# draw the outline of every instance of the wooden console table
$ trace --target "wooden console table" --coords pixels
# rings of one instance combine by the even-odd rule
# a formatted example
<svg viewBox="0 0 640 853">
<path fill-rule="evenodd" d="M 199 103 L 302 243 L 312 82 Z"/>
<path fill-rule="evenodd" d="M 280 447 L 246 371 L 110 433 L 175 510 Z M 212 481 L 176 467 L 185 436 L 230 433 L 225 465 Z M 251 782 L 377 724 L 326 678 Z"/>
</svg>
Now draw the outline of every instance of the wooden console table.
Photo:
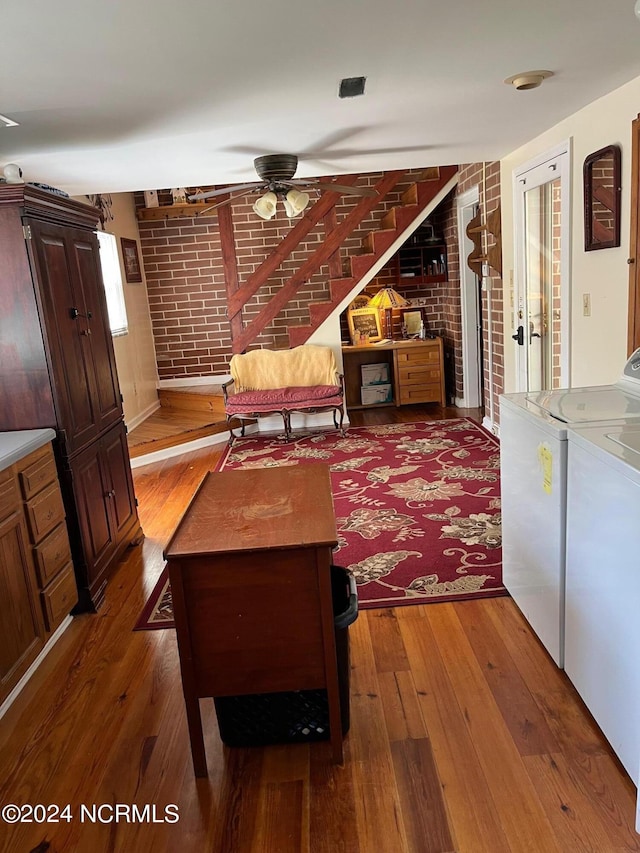
<svg viewBox="0 0 640 853">
<path fill-rule="evenodd" d="M 437 337 L 424 340 L 406 340 L 394 341 L 384 344 L 374 344 L 342 347 L 346 405 L 348 409 L 362 409 L 385 405 L 393 405 L 397 406 L 414 403 L 438 402 L 442 407 L 446 405 L 442 338 Z M 361 401 L 361 366 L 381 362 L 389 364 L 390 381 L 392 385 L 393 397 L 392 402 L 363 405 Z"/>
<path fill-rule="evenodd" d="M 327 689 L 330 735 L 334 762 L 342 763 L 342 732 L 330 570 L 332 550 L 337 539 L 328 465 L 315 465 L 210 473 L 205 477 L 165 550 L 170 576 L 182 676 L 195 776 L 208 775 L 198 698 L 304 690 Z"/>
</svg>

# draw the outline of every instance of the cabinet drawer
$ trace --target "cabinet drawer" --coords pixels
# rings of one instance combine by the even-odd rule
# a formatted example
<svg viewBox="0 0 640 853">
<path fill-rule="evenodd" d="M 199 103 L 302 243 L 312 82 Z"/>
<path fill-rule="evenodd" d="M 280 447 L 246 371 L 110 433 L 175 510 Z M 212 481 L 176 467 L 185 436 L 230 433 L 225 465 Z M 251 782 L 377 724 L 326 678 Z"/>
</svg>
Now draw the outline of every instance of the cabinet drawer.
<svg viewBox="0 0 640 853">
<path fill-rule="evenodd" d="M 66 617 L 77 602 L 78 598 L 73 567 L 70 562 L 49 585 L 46 589 L 41 592 L 41 598 L 46 626 L 49 631 L 54 631 L 62 621 Z"/>
<path fill-rule="evenodd" d="M 441 372 L 439 367 L 430 367 L 422 365 L 406 367 L 400 368 L 399 375 L 401 388 L 407 385 L 440 383 L 441 377 Z"/>
<path fill-rule="evenodd" d="M 405 366 L 420 365 L 440 365 L 440 356 L 439 347 L 424 346 L 414 349 L 400 350 L 397 352 L 398 364 L 399 369 Z"/>
<path fill-rule="evenodd" d="M 25 500 L 30 499 L 48 485 L 58 480 L 56 465 L 54 456 L 50 446 L 47 446 L 32 463 L 20 470 L 19 476 L 22 493 Z"/>
<path fill-rule="evenodd" d="M 55 527 L 65 519 L 65 512 L 58 482 L 56 481 L 26 504 L 26 512 L 33 544 L 37 544 Z"/>
<path fill-rule="evenodd" d="M 430 402 L 441 402 L 441 393 L 440 384 L 436 385 L 410 385 L 402 388 L 400 392 L 400 405 L 406 404 Z"/>
<path fill-rule="evenodd" d="M 21 506 L 21 501 L 16 482 L 10 468 L 0 473 L 0 521 L 12 514 Z"/>
<path fill-rule="evenodd" d="M 71 559 L 70 548 L 66 524 L 61 523 L 37 546 L 33 550 L 40 587 L 45 587 Z"/>
</svg>

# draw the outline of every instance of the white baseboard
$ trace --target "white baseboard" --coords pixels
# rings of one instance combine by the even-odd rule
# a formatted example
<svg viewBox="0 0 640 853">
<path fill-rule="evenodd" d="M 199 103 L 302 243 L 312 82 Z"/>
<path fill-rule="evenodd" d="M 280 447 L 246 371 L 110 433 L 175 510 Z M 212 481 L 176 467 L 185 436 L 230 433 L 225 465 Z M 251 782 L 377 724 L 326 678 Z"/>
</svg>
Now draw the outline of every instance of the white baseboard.
<svg viewBox="0 0 640 853">
<path fill-rule="evenodd" d="M 60 637 L 72 622 L 72 617 L 69 615 L 60 625 L 51 636 L 42 650 L 14 688 L 0 706 L 0 719 L 5 714 L 46 656 L 51 650 Z"/>
<path fill-rule="evenodd" d="M 161 405 L 159 400 L 157 400 L 150 405 L 143 411 L 130 420 L 132 421 L 126 423 L 127 429 L 130 432 L 159 409 Z"/>
<path fill-rule="evenodd" d="M 488 416 L 483 417 L 482 425 L 486 430 L 490 432 L 494 435 L 499 436 L 499 426 L 493 423 L 493 422 Z"/>
<path fill-rule="evenodd" d="M 192 386 L 217 384 L 221 385 L 231 380 L 230 374 L 225 375 L 216 375 L 178 378 L 158 380 L 156 387 L 159 389 L 165 389 Z"/>
</svg>

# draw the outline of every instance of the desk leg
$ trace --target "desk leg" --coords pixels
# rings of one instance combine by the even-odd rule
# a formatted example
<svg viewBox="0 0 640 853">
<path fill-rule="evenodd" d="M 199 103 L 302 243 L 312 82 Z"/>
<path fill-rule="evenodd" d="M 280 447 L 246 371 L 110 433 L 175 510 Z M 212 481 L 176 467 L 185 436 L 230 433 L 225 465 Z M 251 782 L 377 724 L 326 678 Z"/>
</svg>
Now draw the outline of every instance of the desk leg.
<svg viewBox="0 0 640 853">
<path fill-rule="evenodd" d="M 198 697 L 189 696 L 188 698 L 185 694 L 185 702 L 194 771 L 196 777 L 206 777 L 208 774 L 204 741 L 203 737 L 202 722 Z"/>
<path fill-rule="evenodd" d="M 337 713 L 332 713 L 331 702 L 330 704 L 330 730 L 331 734 L 330 738 L 332 749 L 332 755 L 333 763 L 342 765 L 344 761 L 343 750 L 343 738 L 340 713 L 338 706 Z M 337 724 L 334 720 L 337 715 Z"/>
</svg>

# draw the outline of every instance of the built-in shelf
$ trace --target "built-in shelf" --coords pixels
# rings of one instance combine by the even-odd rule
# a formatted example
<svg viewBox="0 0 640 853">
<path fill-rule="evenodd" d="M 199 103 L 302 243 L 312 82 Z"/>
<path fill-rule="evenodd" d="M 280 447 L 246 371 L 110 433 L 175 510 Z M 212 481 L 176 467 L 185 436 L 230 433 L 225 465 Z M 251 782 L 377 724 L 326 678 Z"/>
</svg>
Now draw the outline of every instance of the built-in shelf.
<svg viewBox="0 0 640 853">
<path fill-rule="evenodd" d="M 184 217 L 194 217 L 208 208 L 210 208 L 210 215 L 214 215 L 215 211 L 212 202 L 195 202 L 190 203 L 167 205 L 162 205 L 157 207 L 141 208 L 137 208 L 137 219 L 145 221 Z"/>
</svg>

